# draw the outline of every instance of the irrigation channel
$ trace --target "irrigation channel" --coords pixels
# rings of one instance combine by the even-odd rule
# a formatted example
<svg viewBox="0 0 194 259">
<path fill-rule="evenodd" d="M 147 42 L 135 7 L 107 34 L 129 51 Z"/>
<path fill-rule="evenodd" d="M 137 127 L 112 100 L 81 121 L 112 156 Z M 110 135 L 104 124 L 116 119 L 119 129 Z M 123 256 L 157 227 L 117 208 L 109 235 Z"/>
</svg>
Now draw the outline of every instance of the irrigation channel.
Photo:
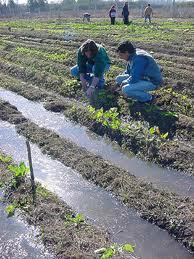
<svg viewBox="0 0 194 259">
<path fill-rule="evenodd" d="M 38 234 L 36 230 L 32 227 L 27 226 L 19 215 L 12 217 L 8 218 L 5 209 L 6 204 L 0 203 L 0 223 L 1 221 L 0 228 L 0 258 L 3 259 L 11 258 L 12 259 L 24 258 L 41 259 L 53 259 L 54 257 L 45 252 L 44 246 L 37 243 L 36 235 Z M 0 192 L 0 197 L 2 197 L 4 193 Z"/>
<path fill-rule="evenodd" d="M 46 155 L 43 155 L 37 146 L 31 143 L 33 158 L 33 163 L 36 180 L 40 182 L 50 190 L 54 192 L 76 211 L 84 214 L 89 221 L 97 226 L 104 227 L 110 232 L 113 242 L 124 243 L 129 242 L 136 246 L 135 250 L 137 258 L 152 259 L 161 259 L 165 258 L 188 259 L 193 257 L 187 250 L 172 238 L 168 233 L 140 218 L 135 211 L 124 206 L 114 197 L 110 193 L 83 179 L 81 175 L 59 162 L 52 159 Z M 27 164 L 27 154 L 26 150 L 25 139 L 16 133 L 15 127 L 7 122 L 0 121 L 0 147 L 3 152 L 12 156 L 15 161 L 23 161 Z"/>
<path fill-rule="evenodd" d="M 6 90 L 0 89 L 0 98 L 15 106 L 27 119 L 29 119 L 38 125 L 45 128 L 53 130 L 62 137 L 69 139 L 78 145 L 97 155 L 100 155 L 104 159 L 119 167 L 128 171 L 137 177 L 142 179 L 147 182 L 151 182 L 156 188 L 173 192 L 181 196 L 186 196 L 194 198 L 194 177 L 186 175 L 184 173 L 159 167 L 159 166 L 146 162 L 126 153 L 120 149 L 118 145 L 112 144 L 106 139 L 98 136 L 92 133 L 86 128 L 72 122 L 61 114 L 52 112 L 46 110 L 41 103 L 33 102 L 15 93 Z"/>
</svg>

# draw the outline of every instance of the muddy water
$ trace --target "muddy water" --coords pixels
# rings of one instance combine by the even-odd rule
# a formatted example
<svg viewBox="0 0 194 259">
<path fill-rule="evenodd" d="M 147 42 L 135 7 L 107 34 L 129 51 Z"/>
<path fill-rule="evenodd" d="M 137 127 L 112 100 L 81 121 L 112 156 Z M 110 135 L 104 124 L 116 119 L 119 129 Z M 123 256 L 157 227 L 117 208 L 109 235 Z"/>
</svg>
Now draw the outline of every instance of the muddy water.
<svg viewBox="0 0 194 259">
<path fill-rule="evenodd" d="M 1 98 L 9 102 L 18 108 L 18 110 L 22 112 L 24 116 L 40 126 L 53 130 L 63 137 L 68 138 L 79 146 L 84 147 L 88 150 L 102 157 L 117 166 L 130 172 L 136 176 L 142 178 L 148 182 L 152 182 L 157 188 L 171 191 L 183 196 L 188 196 L 194 198 L 194 177 L 188 176 L 182 173 L 162 168 L 156 165 L 142 161 L 122 151 L 117 144 L 113 145 L 106 139 L 99 137 L 87 130 L 88 129 L 70 121 L 61 114 L 59 114 L 47 111 L 41 104 L 30 101 L 23 97 L 9 91 L 0 89 L 0 98 Z"/>
<path fill-rule="evenodd" d="M 36 238 L 35 236 L 37 232 L 33 228 L 26 225 L 24 223 L 19 216 L 16 216 L 8 218 L 5 209 L 6 204 L 0 203 L 0 259 L 22 259 L 26 258 L 35 259 L 50 259 L 55 257 L 50 255 L 46 252 L 44 252 L 44 246 L 36 244 Z M 4 196 L 3 195 L 0 190 L 0 197 Z"/>
<path fill-rule="evenodd" d="M 193 258 L 188 251 L 172 238 L 171 238 L 167 232 L 160 229 L 156 226 L 149 223 L 141 219 L 134 210 L 126 208 L 109 193 L 89 182 L 85 180 L 78 174 L 70 168 L 66 167 L 61 163 L 52 159 L 45 155 L 44 156 L 36 145 L 31 145 L 32 149 L 34 170 L 36 179 L 49 189 L 58 195 L 75 210 L 84 214 L 94 224 L 107 228 L 112 235 L 113 233 L 113 242 L 130 242 L 136 246 L 136 254 L 139 258 L 150 259 L 171 258 L 182 259 Z M 25 139 L 17 134 L 14 126 L 6 122 L 0 121 L 0 147 L 4 152 L 13 156 L 15 160 L 19 161 L 24 160 L 27 164 L 27 156 L 26 152 Z"/>
</svg>

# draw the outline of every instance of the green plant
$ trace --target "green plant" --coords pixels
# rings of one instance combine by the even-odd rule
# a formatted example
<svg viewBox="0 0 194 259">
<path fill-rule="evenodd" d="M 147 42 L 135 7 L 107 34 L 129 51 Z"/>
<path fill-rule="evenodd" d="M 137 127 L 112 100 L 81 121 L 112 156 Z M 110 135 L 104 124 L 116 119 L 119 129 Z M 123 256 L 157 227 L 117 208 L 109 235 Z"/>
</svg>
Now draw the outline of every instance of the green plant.
<svg viewBox="0 0 194 259">
<path fill-rule="evenodd" d="M 14 204 L 12 204 L 8 205 L 5 209 L 5 210 L 9 217 L 14 215 L 14 214 L 16 207 Z"/>
<path fill-rule="evenodd" d="M 165 112 L 161 112 L 161 115 L 168 117 L 177 117 L 179 116 L 175 113 L 177 112 L 165 111 L 167 112 L 163 111 Z"/>
<path fill-rule="evenodd" d="M 84 216 L 81 214 L 79 213 L 75 215 L 68 215 L 66 216 L 66 220 L 65 225 L 69 225 L 74 224 L 77 226 L 83 223 L 84 223 Z"/>
<path fill-rule="evenodd" d="M 118 117 L 119 113 L 117 112 L 117 108 L 111 108 L 107 111 L 105 111 L 104 113 L 103 108 L 96 110 L 92 106 L 88 106 L 88 111 L 91 113 L 92 119 L 96 120 L 98 122 L 103 123 L 101 124 L 105 126 L 114 129 L 119 129 L 121 125 L 121 122 L 119 118 Z"/>
<path fill-rule="evenodd" d="M 154 135 L 155 134 L 159 135 L 161 139 L 166 139 L 168 137 L 169 133 L 167 132 L 163 134 L 161 133 L 159 128 L 155 126 L 153 128 L 152 126 L 149 130 L 150 134 Z"/>
<path fill-rule="evenodd" d="M 18 166 L 13 165 L 9 165 L 8 168 L 13 175 L 13 180 L 12 178 L 11 186 L 15 187 L 14 188 L 18 187 L 18 186 L 21 182 L 21 181 L 26 174 L 28 171 L 29 173 L 29 168 L 27 168 L 25 164 L 23 163 L 25 162 L 21 162 Z"/>
<path fill-rule="evenodd" d="M 6 156 L 0 155 L 0 161 L 6 163 L 8 163 L 13 160 L 12 159 L 10 156 Z"/>
<path fill-rule="evenodd" d="M 95 254 L 100 254 L 100 259 L 108 259 L 115 255 L 121 256 L 124 252 L 130 253 L 134 253 L 134 248 L 130 243 L 122 245 L 118 244 L 114 244 L 110 246 L 111 247 L 97 249 L 95 252 Z"/>
</svg>

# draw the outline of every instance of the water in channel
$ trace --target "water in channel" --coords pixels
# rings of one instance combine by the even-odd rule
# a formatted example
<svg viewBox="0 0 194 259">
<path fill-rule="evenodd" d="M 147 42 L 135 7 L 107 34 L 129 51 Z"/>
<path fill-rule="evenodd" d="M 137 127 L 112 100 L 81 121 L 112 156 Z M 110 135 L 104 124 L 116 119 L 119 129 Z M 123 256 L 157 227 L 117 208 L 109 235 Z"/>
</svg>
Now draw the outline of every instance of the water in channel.
<svg viewBox="0 0 194 259">
<path fill-rule="evenodd" d="M 84 214 L 90 221 L 90 222 L 99 226 L 107 228 L 112 235 L 112 241 L 123 243 L 129 242 L 136 246 L 135 250 L 138 258 L 149 259 L 162 259 L 166 258 L 179 259 L 189 259 L 194 257 L 182 246 L 177 242 L 166 232 L 140 218 L 135 211 L 124 206 L 115 198 L 111 194 L 89 182 L 83 179 L 81 175 L 57 161 L 52 159 L 46 155 L 43 155 L 38 147 L 35 144 L 31 145 L 32 151 L 33 165 L 36 179 L 50 190 L 55 192 L 59 196 L 76 211 Z M 17 161 L 23 161 L 27 164 L 27 156 L 25 143 L 25 139 L 17 134 L 14 126 L 6 122 L 0 121 L 0 149 L 11 156 Z"/>
<path fill-rule="evenodd" d="M 36 237 L 37 231 L 32 227 L 27 226 L 22 219 L 18 216 L 10 217 L 8 219 L 5 209 L 6 205 L 0 202 L 0 258 L 3 259 L 54 259 L 54 256 L 48 254 L 44 249 L 43 245 L 37 243 L 37 239 Z M 3 193 L 0 190 L 0 198 L 3 197 Z"/>
<path fill-rule="evenodd" d="M 45 109 L 41 103 L 34 102 L 30 101 L 23 97 L 7 90 L 0 89 L 0 98 L 7 101 L 18 108 L 25 117 L 42 127 L 53 130 L 58 133 L 62 137 L 67 138 L 78 145 L 85 148 L 89 151 L 100 156 L 104 159 L 119 167 L 128 171 L 137 177 L 143 179 L 147 182 L 152 182 L 154 186 L 160 189 L 174 192 L 182 196 L 188 196 L 194 199 L 194 177 L 185 174 L 174 170 L 169 170 L 141 160 L 122 151 L 117 144 L 112 144 L 106 139 L 91 133 L 87 128 L 74 123 L 67 119 L 63 114 L 50 112 Z"/>
</svg>

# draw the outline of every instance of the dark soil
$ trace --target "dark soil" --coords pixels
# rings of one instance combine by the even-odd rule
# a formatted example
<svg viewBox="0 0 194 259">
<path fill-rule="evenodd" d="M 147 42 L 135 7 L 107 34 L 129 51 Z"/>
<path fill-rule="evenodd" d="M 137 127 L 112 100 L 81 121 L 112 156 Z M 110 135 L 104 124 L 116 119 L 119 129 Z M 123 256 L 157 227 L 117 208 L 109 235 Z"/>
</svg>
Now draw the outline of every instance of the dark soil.
<svg viewBox="0 0 194 259">
<path fill-rule="evenodd" d="M 55 94 L 28 84 L 15 81 L 11 82 L 8 80 L 1 80 L 5 87 L 20 94 L 28 99 L 37 101 L 38 100 L 43 102 L 46 109 L 56 112 L 64 112 L 65 116 L 87 127 L 91 130 L 100 135 L 105 135 L 109 136 L 111 140 L 116 141 L 120 145 L 129 150 L 143 159 L 149 160 L 157 163 L 163 166 L 166 166 L 192 174 L 194 173 L 194 152 L 190 143 L 194 126 L 192 118 L 185 116 L 179 116 L 179 118 L 172 116 L 164 116 L 163 114 L 166 110 L 161 110 L 158 106 L 154 106 L 154 111 L 149 111 L 150 107 L 140 104 L 135 103 L 131 105 L 122 99 L 122 103 L 118 104 L 123 113 L 123 120 L 131 121 L 131 119 L 135 119 L 149 122 L 150 127 L 159 126 L 161 132 L 163 133 L 168 132 L 171 140 L 163 141 L 158 137 L 151 141 L 149 140 L 150 136 L 143 133 L 137 134 L 136 129 L 130 131 L 130 133 L 122 133 L 119 131 L 106 127 L 92 119 L 87 108 L 83 103 L 70 99 L 64 98 Z M 130 109 L 130 115 L 126 114 Z M 142 116 L 135 115 L 140 113 Z M 178 139 L 173 140 L 174 136 Z"/>
<path fill-rule="evenodd" d="M 0 181 L 4 183 L 5 201 L 9 203 L 13 203 L 17 205 L 25 219 L 29 224 L 39 228 L 41 238 L 45 246 L 50 252 L 55 254 L 57 258 L 68 258 L 83 259 L 87 258 L 89 259 L 93 258 L 95 250 L 104 247 L 110 246 L 111 243 L 109 235 L 103 230 L 98 229 L 90 225 L 85 221 L 80 224 L 71 223 L 65 224 L 68 215 L 77 215 L 70 207 L 59 199 L 59 198 L 37 183 L 36 186 L 36 201 L 34 205 L 32 201 L 31 186 L 29 178 L 24 179 L 17 189 L 11 188 L 7 185 L 10 181 L 11 177 L 6 164 L 0 161 Z"/>
<path fill-rule="evenodd" d="M 16 125 L 17 132 L 26 137 L 32 142 L 37 144 L 43 152 L 58 160 L 79 172 L 83 177 L 108 190 L 115 194 L 122 201 L 128 206 L 137 210 L 141 217 L 153 223 L 166 230 L 180 242 L 184 244 L 190 251 L 194 251 L 194 205 L 193 201 L 188 198 L 181 198 L 173 193 L 157 190 L 151 185 L 139 180 L 135 177 L 124 170 L 118 168 L 106 162 L 101 158 L 92 154 L 84 149 L 77 146 L 71 142 L 61 138 L 56 134 L 50 130 L 38 127 L 37 125 L 25 119 L 21 113 L 7 103 L 0 101 L 0 118 Z M 173 148 L 178 148 L 171 146 L 164 146 L 163 150 L 167 149 L 168 154 L 172 155 L 168 158 L 168 162 L 173 159 Z M 182 156 L 186 154 L 187 151 L 182 149 L 178 154 Z M 169 154 L 169 148 L 172 148 L 172 152 Z"/>
</svg>

